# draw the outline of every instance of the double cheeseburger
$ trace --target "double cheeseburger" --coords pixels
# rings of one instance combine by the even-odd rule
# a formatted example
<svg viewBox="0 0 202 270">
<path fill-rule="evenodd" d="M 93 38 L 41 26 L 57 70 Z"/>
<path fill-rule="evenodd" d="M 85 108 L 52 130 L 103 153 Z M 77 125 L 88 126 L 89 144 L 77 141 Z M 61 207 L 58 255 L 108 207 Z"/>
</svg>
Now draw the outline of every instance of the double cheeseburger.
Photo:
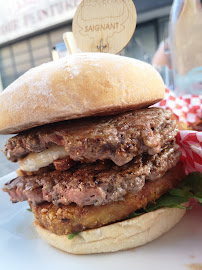
<svg viewBox="0 0 202 270">
<path fill-rule="evenodd" d="M 184 170 L 180 160 L 181 154 L 175 142 L 175 137 L 178 131 L 175 121 L 171 119 L 172 115 L 169 111 L 159 108 L 147 107 L 161 100 L 164 96 L 164 84 L 159 74 L 149 65 L 137 60 L 115 55 L 98 53 L 83 53 L 69 56 L 55 62 L 51 62 L 30 70 L 9 86 L 0 96 L 0 134 L 18 134 L 8 140 L 3 150 L 8 159 L 13 162 L 19 162 L 18 177 L 5 184 L 2 190 L 9 194 L 11 201 L 15 203 L 27 200 L 35 217 L 34 225 L 40 236 L 50 244 L 65 251 L 76 254 L 111 252 L 130 248 L 145 244 L 166 232 L 178 222 L 184 214 L 185 210 L 164 208 L 133 218 L 128 218 L 129 215 L 151 203 L 177 185 L 184 176 Z"/>
</svg>

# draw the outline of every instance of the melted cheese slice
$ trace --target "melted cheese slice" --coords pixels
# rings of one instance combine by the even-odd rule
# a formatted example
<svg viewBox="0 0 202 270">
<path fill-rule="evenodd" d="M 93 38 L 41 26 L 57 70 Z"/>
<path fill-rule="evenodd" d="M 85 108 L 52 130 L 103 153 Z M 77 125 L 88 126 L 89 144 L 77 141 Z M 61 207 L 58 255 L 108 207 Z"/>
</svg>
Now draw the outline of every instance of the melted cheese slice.
<svg viewBox="0 0 202 270">
<path fill-rule="evenodd" d="M 68 156 L 68 155 L 63 146 L 61 146 L 53 145 L 55 146 L 51 146 L 43 151 L 39 153 L 31 153 L 24 158 L 19 160 L 20 169 L 24 171 L 38 171 L 40 168 L 45 167 L 49 165 L 55 161 L 55 160 L 64 158 Z"/>
</svg>

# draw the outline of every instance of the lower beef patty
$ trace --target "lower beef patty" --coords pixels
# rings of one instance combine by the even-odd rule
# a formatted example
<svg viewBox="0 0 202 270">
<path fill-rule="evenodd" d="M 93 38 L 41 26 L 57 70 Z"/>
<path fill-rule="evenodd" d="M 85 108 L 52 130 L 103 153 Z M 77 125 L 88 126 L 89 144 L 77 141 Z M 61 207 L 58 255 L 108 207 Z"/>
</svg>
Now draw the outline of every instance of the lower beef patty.
<svg viewBox="0 0 202 270">
<path fill-rule="evenodd" d="M 178 184 L 185 176 L 183 164 L 180 161 L 177 166 L 171 169 L 161 178 L 152 182 L 146 182 L 142 190 L 135 194 L 129 193 L 124 197 L 124 200 L 111 203 L 107 205 L 95 206 L 88 206 L 80 207 L 73 204 L 67 206 L 65 205 L 61 205 L 57 206 L 51 203 L 46 202 L 35 206 L 30 203 L 30 206 L 35 216 L 37 223 L 51 232 L 60 235 L 80 232 L 89 229 L 97 228 L 124 219 L 131 213 L 138 209 L 143 208 L 150 202 L 154 201 L 174 187 L 176 187 Z"/>
<path fill-rule="evenodd" d="M 159 154 L 151 156 L 147 154 L 143 154 L 136 157 L 130 162 L 121 167 L 117 166 L 113 162 L 108 160 L 104 162 L 98 162 L 90 164 L 76 164 L 74 167 L 67 171 L 55 171 L 33 176 L 21 176 L 4 185 L 3 191 L 8 192 L 12 201 L 15 202 L 27 200 L 34 205 L 39 204 L 46 201 L 51 202 L 55 205 L 64 204 L 62 205 L 67 205 L 71 203 L 75 203 L 80 206 L 91 205 L 101 205 L 108 204 L 114 201 L 122 200 L 127 193 L 137 193 L 142 189 L 146 181 L 155 181 L 163 176 L 167 170 L 175 166 L 180 159 L 180 152 L 177 145 L 169 144 L 164 147 Z"/>
</svg>

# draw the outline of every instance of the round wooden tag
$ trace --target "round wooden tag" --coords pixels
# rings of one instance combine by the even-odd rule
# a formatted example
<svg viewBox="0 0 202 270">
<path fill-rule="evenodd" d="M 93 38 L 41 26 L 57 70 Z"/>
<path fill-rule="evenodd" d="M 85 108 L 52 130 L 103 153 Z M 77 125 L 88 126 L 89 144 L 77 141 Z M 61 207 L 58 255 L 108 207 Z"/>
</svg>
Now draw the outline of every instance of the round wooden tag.
<svg viewBox="0 0 202 270">
<path fill-rule="evenodd" d="M 115 54 L 121 51 L 128 43 L 132 37 L 135 30 L 137 18 L 136 9 L 134 5 L 132 0 L 83 0 L 77 9 L 73 21 L 73 32 L 77 45 L 81 51 L 86 52 L 98 52 L 113 53 Z"/>
</svg>

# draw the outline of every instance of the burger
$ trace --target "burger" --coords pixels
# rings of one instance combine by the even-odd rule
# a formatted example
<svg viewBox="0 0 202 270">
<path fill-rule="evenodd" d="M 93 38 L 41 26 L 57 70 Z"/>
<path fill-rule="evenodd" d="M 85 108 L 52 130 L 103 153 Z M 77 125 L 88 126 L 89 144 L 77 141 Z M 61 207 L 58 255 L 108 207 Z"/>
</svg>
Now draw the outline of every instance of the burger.
<svg viewBox="0 0 202 270">
<path fill-rule="evenodd" d="M 151 65 L 136 60 L 121 56 L 101 53 L 79 53 L 31 69 L 8 87 L 0 96 L 0 134 L 18 134 L 8 140 L 4 147 L 3 151 L 10 161 L 19 163 L 20 168 L 17 172 L 17 177 L 4 185 L 3 191 L 9 193 L 11 202 L 15 203 L 27 200 L 35 217 L 34 225 L 40 236 L 53 246 L 70 253 L 79 254 L 110 252 L 132 248 L 146 243 L 160 236 L 174 226 L 184 216 L 185 210 L 177 208 L 161 208 L 141 215 L 141 209 L 146 209 L 150 205 L 154 205 L 159 198 L 178 185 L 185 175 L 183 165 L 180 160 L 181 153 L 175 142 L 175 137 L 178 131 L 176 121 L 172 119 L 172 112 L 160 108 L 148 107 L 161 100 L 164 96 L 165 87 L 160 76 Z"/>
</svg>

